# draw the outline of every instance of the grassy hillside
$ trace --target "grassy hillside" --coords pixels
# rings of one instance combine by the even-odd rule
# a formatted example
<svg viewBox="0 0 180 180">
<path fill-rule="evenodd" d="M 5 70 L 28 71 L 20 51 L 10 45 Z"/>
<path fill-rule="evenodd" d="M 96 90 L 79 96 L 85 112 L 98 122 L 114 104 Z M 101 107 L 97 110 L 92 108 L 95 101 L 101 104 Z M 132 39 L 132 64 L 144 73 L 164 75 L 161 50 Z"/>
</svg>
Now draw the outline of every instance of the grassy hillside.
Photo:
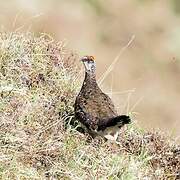
<svg viewBox="0 0 180 180">
<path fill-rule="evenodd" d="M 81 85 L 82 75 L 81 70 L 78 66 L 78 56 L 66 48 L 65 42 L 55 42 L 51 36 L 45 34 L 35 35 L 28 33 L 24 34 L 14 33 L 1 33 L 0 36 L 0 135 L 0 179 L 84 179 L 92 180 L 93 179 L 123 179 L 127 180 L 138 179 L 178 179 L 180 170 L 180 148 L 175 141 L 156 132 L 145 132 L 139 128 L 134 124 L 129 125 L 127 129 L 122 129 L 119 137 L 120 145 L 113 144 L 109 142 L 105 142 L 101 139 L 91 140 L 88 136 L 81 133 L 76 130 L 78 126 L 72 127 L 69 122 L 74 121 L 73 110 L 74 99 Z"/>
</svg>

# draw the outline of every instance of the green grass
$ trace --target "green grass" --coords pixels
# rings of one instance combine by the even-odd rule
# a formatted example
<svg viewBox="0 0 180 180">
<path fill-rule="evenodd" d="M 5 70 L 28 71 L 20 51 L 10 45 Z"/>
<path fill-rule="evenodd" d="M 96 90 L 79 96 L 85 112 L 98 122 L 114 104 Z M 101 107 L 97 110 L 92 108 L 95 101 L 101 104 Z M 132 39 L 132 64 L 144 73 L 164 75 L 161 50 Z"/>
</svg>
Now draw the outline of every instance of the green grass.
<svg viewBox="0 0 180 180">
<path fill-rule="evenodd" d="M 141 179 L 145 178 L 150 179 L 175 179 L 180 171 L 180 159 L 179 154 L 180 148 L 173 140 L 156 132 L 146 132 L 140 129 L 134 124 L 129 125 L 126 130 L 122 129 L 119 138 L 120 145 L 105 142 L 101 139 L 91 139 L 85 134 L 79 132 L 67 122 L 74 120 L 73 111 L 74 100 L 80 88 L 83 77 L 81 69 L 79 68 L 78 55 L 68 49 L 63 42 L 56 42 L 51 36 L 44 34 L 40 34 L 36 36 L 30 33 L 23 34 L 17 33 L 3 33 L 0 34 L 0 136 L 0 179 L 67 179 L 103 179 L 113 180 L 120 179 L 124 180 Z"/>
</svg>

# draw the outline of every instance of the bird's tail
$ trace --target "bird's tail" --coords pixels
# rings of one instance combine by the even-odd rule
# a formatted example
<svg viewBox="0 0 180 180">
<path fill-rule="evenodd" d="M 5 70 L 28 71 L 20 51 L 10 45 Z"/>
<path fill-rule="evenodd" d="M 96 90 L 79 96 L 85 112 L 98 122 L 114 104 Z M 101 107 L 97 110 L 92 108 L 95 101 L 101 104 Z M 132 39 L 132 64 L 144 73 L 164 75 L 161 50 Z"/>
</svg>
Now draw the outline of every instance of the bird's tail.
<svg viewBox="0 0 180 180">
<path fill-rule="evenodd" d="M 116 123 L 121 122 L 122 122 L 122 125 L 131 123 L 131 120 L 129 116 L 125 115 L 122 115 L 115 117 L 113 121 L 118 122 Z"/>
<path fill-rule="evenodd" d="M 112 117 L 114 118 L 105 119 L 99 123 L 98 128 L 98 130 L 103 130 L 107 128 L 107 127 L 111 127 L 115 126 L 122 127 L 123 125 L 131 123 L 131 120 L 129 116 L 125 115 L 119 115 L 121 116 Z"/>
</svg>

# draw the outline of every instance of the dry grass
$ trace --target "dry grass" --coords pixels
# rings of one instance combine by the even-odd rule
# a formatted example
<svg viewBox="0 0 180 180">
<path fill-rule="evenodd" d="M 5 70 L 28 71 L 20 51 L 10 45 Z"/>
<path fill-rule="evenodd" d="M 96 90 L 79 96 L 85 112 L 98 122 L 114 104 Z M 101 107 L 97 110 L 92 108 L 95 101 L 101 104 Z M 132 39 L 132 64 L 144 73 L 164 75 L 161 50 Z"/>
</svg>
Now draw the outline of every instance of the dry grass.
<svg viewBox="0 0 180 180">
<path fill-rule="evenodd" d="M 112 144 L 99 139 L 89 140 L 87 135 L 82 134 L 69 124 L 65 124 L 74 118 L 73 113 L 73 109 L 74 99 L 80 87 L 80 69 L 77 65 L 78 56 L 66 48 L 65 43 L 61 42 L 55 42 L 49 35 L 43 34 L 36 36 L 29 33 L 25 34 L 11 33 L 1 33 L 0 36 L 0 132 L 0 179 L 86 179 L 131 179 L 173 179 L 178 178 L 180 163 L 180 150 L 173 140 L 164 137 L 157 133 L 142 132 L 134 124 L 130 125 L 126 131 L 122 131 L 119 140 L 121 145 Z"/>
</svg>

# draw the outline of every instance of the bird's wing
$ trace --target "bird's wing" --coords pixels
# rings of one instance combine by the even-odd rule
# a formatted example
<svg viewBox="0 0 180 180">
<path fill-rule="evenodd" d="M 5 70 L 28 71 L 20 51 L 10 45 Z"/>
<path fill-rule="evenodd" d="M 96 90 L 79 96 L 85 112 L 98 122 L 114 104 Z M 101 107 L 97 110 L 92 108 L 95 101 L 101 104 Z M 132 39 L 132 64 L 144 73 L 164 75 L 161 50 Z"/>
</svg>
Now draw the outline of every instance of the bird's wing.
<svg viewBox="0 0 180 180">
<path fill-rule="evenodd" d="M 117 115 L 117 113 L 115 109 L 114 105 L 111 99 L 106 94 L 102 93 L 101 93 L 96 94 L 87 100 L 87 103 L 86 108 L 88 112 L 92 112 L 90 113 L 92 114 L 100 119 L 108 118 L 109 117 L 113 117 Z"/>
<path fill-rule="evenodd" d="M 75 105 L 76 109 L 75 107 L 76 116 L 81 122 L 82 123 L 89 128 L 94 130 L 98 128 L 99 123 L 102 124 L 101 121 L 103 121 L 110 118 L 118 116 L 113 103 L 111 99 L 107 95 L 102 92 L 95 92 L 90 94 L 92 95 L 87 97 L 85 96 L 77 97 Z"/>
<path fill-rule="evenodd" d="M 86 128 L 90 130 L 92 129 L 94 130 L 98 128 L 97 126 L 97 122 L 96 117 L 94 114 L 95 113 L 91 113 L 88 108 L 86 104 L 84 103 L 85 101 L 81 98 L 82 99 L 76 98 L 75 107 L 75 116 L 85 127 L 86 125 Z"/>
</svg>

